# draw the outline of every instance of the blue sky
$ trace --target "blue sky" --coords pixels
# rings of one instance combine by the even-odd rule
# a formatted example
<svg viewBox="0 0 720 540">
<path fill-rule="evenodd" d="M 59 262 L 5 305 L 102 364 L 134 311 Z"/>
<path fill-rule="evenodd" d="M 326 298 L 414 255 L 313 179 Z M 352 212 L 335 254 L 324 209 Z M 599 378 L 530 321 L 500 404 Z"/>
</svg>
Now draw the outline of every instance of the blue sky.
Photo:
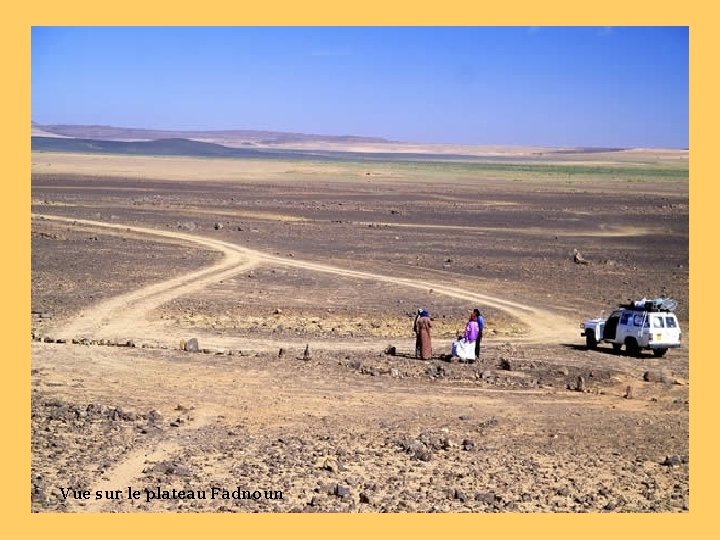
<svg viewBox="0 0 720 540">
<path fill-rule="evenodd" d="M 687 27 L 127 27 L 33 27 L 32 32 L 32 119 L 40 123 L 96 124 L 163 129 L 258 129 L 336 135 L 378 136 L 405 142 L 568 146 L 639 147 L 688 147 L 688 55 L 689 33 Z"/>
</svg>

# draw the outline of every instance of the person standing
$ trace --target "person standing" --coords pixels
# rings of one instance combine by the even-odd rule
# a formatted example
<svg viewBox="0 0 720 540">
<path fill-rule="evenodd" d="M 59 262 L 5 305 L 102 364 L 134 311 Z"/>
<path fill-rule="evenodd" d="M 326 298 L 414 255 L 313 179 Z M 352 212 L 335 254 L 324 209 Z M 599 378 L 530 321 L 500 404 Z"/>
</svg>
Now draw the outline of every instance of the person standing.
<svg viewBox="0 0 720 540">
<path fill-rule="evenodd" d="M 478 308 L 475 308 L 473 311 L 475 315 L 478 326 L 478 336 L 475 343 L 475 356 L 476 360 L 479 360 L 481 343 L 483 336 L 483 332 L 485 324 L 485 321 L 483 316 Z"/>
<path fill-rule="evenodd" d="M 474 311 L 471 311 L 469 316 L 469 320 L 466 324 L 464 333 L 455 341 L 453 343 L 451 347 L 451 356 L 456 356 L 463 360 L 474 361 L 475 355 L 475 347 L 478 335 L 478 329 L 477 318 Z"/>
<path fill-rule="evenodd" d="M 415 329 L 419 343 L 420 358 L 424 360 L 430 360 L 432 357 L 431 332 L 432 323 L 428 311 L 422 310 L 416 320 Z"/>
<path fill-rule="evenodd" d="M 420 350 L 421 345 L 420 342 L 420 336 L 417 330 L 417 322 L 421 315 L 423 309 L 419 308 L 416 313 L 412 326 L 412 332 L 416 335 L 415 350 L 415 357 L 419 359 L 421 355 Z"/>
</svg>

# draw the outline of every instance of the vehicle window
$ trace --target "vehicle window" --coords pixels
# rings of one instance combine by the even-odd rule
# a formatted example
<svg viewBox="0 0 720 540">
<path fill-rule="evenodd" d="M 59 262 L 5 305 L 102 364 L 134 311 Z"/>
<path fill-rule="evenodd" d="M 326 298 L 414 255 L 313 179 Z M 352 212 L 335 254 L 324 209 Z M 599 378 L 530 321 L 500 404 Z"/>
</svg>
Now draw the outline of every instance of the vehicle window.
<svg viewBox="0 0 720 540">
<path fill-rule="evenodd" d="M 620 320 L 620 324 L 625 325 L 629 324 L 628 323 L 628 320 L 630 316 L 631 315 L 627 313 L 623 313 Z"/>
<path fill-rule="evenodd" d="M 653 317 L 653 327 L 656 328 L 663 328 L 665 327 L 664 322 L 662 317 Z"/>
<path fill-rule="evenodd" d="M 634 326 L 642 326 L 643 324 L 643 320 L 644 318 L 642 314 L 635 314 L 634 317 L 633 322 Z"/>
<path fill-rule="evenodd" d="M 677 323 L 675 317 L 667 316 L 666 319 L 667 327 L 669 328 L 673 328 L 677 327 Z"/>
</svg>

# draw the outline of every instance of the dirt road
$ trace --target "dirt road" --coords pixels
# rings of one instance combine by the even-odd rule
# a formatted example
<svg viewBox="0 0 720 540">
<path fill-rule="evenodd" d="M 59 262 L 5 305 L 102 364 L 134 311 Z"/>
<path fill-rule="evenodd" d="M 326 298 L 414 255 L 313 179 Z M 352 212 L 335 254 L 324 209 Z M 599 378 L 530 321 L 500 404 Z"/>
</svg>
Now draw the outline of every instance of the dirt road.
<svg viewBox="0 0 720 540">
<path fill-rule="evenodd" d="M 267 264 L 293 267 L 321 273 L 328 273 L 355 279 L 382 282 L 405 287 L 432 291 L 437 294 L 466 300 L 470 303 L 480 303 L 510 312 L 529 328 L 529 332 L 521 339 L 528 342 L 556 342 L 575 339 L 575 322 L 553 312 L 528 305 L 430 281 L 397 277 L 340 268 L 316 262 L 286 258 L 242 247 L 231 243 L 176 231 L 170 231 L 89 220 L 75 219 L 58 216 L 33 214 L 35 218 L 100 228 L 113 229 L 174 239 L 193 243 L 203 248 L 220 251 L 224 258 L 213 266 L 132 291 L 96 305 L 56 331 L 58 335 L 65 337 L 115 338 L 120 337 L 151 339 L 169 335 L 167 329 L 162 329 L 147 316 L 156 308 L 173 299 L 202 289 L 260 264 Z M 330 342 L 316 346 L 330 346 Z"/>
</svg>

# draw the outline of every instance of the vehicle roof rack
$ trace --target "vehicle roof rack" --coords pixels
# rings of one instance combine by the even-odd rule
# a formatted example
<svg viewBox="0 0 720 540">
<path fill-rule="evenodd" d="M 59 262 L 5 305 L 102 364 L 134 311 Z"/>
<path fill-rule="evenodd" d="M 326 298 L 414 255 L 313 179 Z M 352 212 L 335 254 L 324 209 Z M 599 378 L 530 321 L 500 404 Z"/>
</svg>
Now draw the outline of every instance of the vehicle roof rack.
<svg viewBox="0 0 720 540">
<path fill-rule="evenodd" d="M 639 300 L 630 300 L 625 304 L 619 304 L 619 307 L 625 309 L 638 311 L 657 312 L 673 312 L 677 307 L 677 301 L 671 298 L 659 297 L 660 298 L 651 299 L 643 298 Z"/>
</svg>

